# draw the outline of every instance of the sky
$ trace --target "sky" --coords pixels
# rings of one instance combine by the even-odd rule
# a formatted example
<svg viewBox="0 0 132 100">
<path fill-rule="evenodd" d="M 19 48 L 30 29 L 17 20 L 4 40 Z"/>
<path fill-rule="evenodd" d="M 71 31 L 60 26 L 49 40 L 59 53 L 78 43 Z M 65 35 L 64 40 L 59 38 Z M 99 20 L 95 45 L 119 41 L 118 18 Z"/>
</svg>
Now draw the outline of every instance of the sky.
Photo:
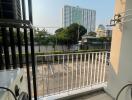
<svg viewBox="0 0 132 100">
<path fill-rule="evenodd" d="M 62 24 L 62 8 L 65 6 L 63 5 L 78 6 L 81 8 L 84 8 L 96 10 L 96 27 L 100 24 L 106 25 L 108 24 L 110 19 L 113 17 L 114 11 L 114 6 L 115 0 L 32 0 L 33 4 L 33 16 L 34 24 L 35 26 L 44 27 L 60 27 L 62 26 L 61 22 Z"/>
</svg>

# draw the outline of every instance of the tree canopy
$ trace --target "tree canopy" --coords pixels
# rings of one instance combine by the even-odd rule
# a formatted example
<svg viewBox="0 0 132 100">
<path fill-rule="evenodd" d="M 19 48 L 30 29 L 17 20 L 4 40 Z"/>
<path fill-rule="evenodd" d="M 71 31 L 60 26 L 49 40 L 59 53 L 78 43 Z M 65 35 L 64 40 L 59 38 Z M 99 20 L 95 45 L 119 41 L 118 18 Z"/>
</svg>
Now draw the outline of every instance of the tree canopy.
<svg viewBox="0 0 132 100">
<path fill-rule="evenodd" d="M 90 36 L 96 37 L 97 33 L 96 32 L 92 32 L 92 31 L 87 34 Z"/>
<path fill-rule="evenodd" d="M 83 26 L 76 23 L 74 23 L 69 26 L 69 27 L 57 29 L 55 32 L 56 32 L 57 39 L 58 39 L 60 44 L 64 44 L 67 43 L 68 45 L 77 44 L 80 39 L 81 41 L 81 38 L 87 31 Z"/>
<path fill-rule="evenodd" d="M 50 34 L 49 34 L 44 30 L 41 31 L 37 29 L 35 32 L 35 43 L 36 41 L 39 45 L 41 45 L 39 44 L 48 45 L 50 40 L 49 39 Z"/>
<path fill-rule="evenodd" d="M 52 45 L 54 48 L 56 44 L 65 45 L 67 45 L 69 47 L 74 44 L 77 44 L 80 39 L 81 41 L 81 37 L 88 31 L 81 25 L 79 25 L 75 23 L 72 24 L 68 27 L 64 28 L 60 28 L 56 30 L 54 35 L 48 34 L 48 32 L 44 30 L 39 30 L 38 28 L 35 32 L 35 42 L 37 42 L 40 46 L 40 44 L 43 45 Z"/>
</svg>

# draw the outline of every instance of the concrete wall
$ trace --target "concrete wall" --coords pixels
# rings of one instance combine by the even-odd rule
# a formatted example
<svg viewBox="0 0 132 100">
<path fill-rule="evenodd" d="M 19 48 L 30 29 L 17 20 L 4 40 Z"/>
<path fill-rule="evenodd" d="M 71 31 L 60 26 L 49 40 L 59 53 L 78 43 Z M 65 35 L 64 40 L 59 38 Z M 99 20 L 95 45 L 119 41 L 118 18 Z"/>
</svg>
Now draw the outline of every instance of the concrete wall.
<svg viewBox="0 0 132 100">
<path fill-rule="evenodd" d="M 35 45 L 34 47 L 35 51 L 35 53 L 42 52 L 40 53 L 44 53 L 54 51 L 54 50 L 53 46 L 45 46 L 41 45 L 39 48 L 39 46 Z M 58 51 L 64 51 L 62 50 L 67 51 L 68 49 L 69 48 L 65 45 L 61 46 L 63 45 L 57 45 L 56 47 L 55 45 L 55 50 Z M 26 47 L 22 46 L 22 53 L 25 53 L 25 48 Z M 29 45 L 28 48 L 29 52 L 31 52 L 31 49 Z M 11 48 L 9 46 L 9 51 L 11 55 Z M 18 47 L 16 47 L 16 51 L 18 54 Z M 40 47 L 40 51 L 39 50 Z"/>
<path fill-rule="evenodd" d="M 119 24 L 114 27 L 113 30 L 113 36 L 111 50 L 111 63 L 109 69 L 108 78 L 108 86 L 106 90 L 108 93 L 114 97 L 116 97 L 117 93 L 119 92 L 122 87 L 129 83 L 132 83 L 132 44 L 131 46 L 132 40 L 132 21 L 121 24 Z M 132 0 L 116 0 L 115 10 L 115 14 L 118 13 L 123 12 L 129 9 L 132 9 Z M 119 99 L 120 100 L 131 100 L 130 97 L 130 87 L 127 87 L 122 93 Z M 127 20 L 132 19 L 132 16 L 128 17 L 127 17 L 123 20 Z M 132 14 L 132 10 L 125 14 L 125 15 L 130 14 Z"/>
</svg>

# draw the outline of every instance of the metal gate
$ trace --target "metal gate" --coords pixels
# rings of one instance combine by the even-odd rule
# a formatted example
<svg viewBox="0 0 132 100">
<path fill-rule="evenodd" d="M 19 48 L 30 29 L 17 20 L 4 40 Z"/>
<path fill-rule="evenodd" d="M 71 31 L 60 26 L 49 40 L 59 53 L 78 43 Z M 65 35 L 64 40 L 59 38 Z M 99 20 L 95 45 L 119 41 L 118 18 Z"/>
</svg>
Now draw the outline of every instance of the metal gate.
<svg viewBox="0 0 132 100">
<path fill-rule="evenodd" d="M 21 2 L 16 6 L 21 6 L 16 10 L 18 10 L 17 13 L 21 14 L 18 19 L 13 17 L 11 19 L 11 14 L 4 12 L 5 8 L 4 9 L 5 4 L 8 4 L 8 0 L 7 2 L 3 1 L 0 1 L 1 6 L 0 9 L 0 70 L 8 70 L 12 69 L 23 68 L 24 65 L 26 65 L 27 76 L 28 88 L 29 99 L 31 100 L 32 96 L 31 85 L 31 78 L 29 68 L 30 70 L 30 65 L 31 63 L 33 81 L 34 99 L 37 100 L 36 82 L 35 63 L 34 44 L 33 27 L 32 6 L 32 0 L 28 0 L 28 16 L 26 16 L 26 11 L 25 0 L 21 0 Z M 22 46 L 26 47 L 25 48 L 24 53 L 22 50 Z M 17 2 L 20 0 L 11 0 Z M 15 9 L 14 4 L 12 9 Z M 6 5 L 6 8 L 8 8 L 8 5 Z M 25 59 L 25 64 L 23 60 L 23 59 Z M 23 34 L 23 40 L 22 37 L 22 32 Z M 29 48 L 30 45 L 30 50 Z M 17 51 L 16 49 L 17 47 Z"/>
</svg>

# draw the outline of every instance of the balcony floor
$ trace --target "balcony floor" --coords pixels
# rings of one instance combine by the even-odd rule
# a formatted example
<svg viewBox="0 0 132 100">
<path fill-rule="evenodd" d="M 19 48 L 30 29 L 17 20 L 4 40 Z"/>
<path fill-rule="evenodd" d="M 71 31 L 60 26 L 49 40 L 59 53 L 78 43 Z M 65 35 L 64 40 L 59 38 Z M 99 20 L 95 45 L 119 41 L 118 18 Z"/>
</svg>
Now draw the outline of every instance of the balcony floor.
<svg viewBox="0 0 132 100">
<path fill-rule="evenodd" d="M 66 97 L 58 99 L 55 99 L 51 98 L 53 99 L 49 98 L 44 98 L 46 99 L 42 98 L 44 99 L 38 99 L 41 100 L 115 100 L 113 98 L 106 93 L 104 93 L 106 92 L 102 89 L 99 90 L 87 93 L 75 95 L 74 96 Z"/>
<path fill-rule="evenodd" d="M 71 99 L 74 100 L 114 100 L 102 90 L 102 91 L 95 92 L 87 95 L 79 96 L 81 97 L 75 97 Z"/>
<path fill-rule="evenodd" d="M 67 92 L 58 93 L 55 95 L 56 94 L 49 96 L 43 97 L 39 97 L 39 99 L 37 100 L 113 100 L 113 98 L 107 94 L 104 90 L 105 86 L 106 88 L 106 83 L 102 83 L 102 84 L 95 85 L 91 87 L 87 87 L 80 89 L 74 90 Z"/>
</svg>

